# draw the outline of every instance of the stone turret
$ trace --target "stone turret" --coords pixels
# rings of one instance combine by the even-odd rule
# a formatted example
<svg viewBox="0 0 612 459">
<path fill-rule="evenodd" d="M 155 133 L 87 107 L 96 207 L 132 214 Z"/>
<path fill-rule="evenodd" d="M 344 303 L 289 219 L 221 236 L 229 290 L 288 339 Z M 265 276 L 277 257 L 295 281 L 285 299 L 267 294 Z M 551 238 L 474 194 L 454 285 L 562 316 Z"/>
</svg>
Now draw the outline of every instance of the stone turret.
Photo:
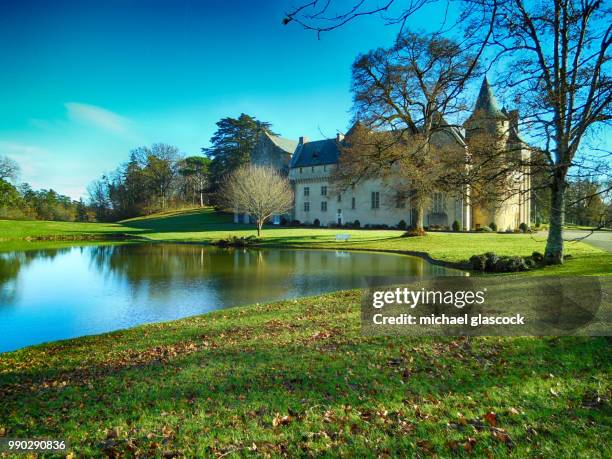
<svg viewBox="0 0 612 459">
<path fill-rule="evenodd" d="M 499 107 L 496 99 L 485 75 L 483 80 L 473 112 L 464 124 L 466 131 L 466 138 L 469 143 L 472 138 L 481 134 L 492 135 L 504 141 L 507 135 L 508 129 L 508 118 Z"/>
<path fill-rule="evenodd" d="M 506 157 L 509 135 L 510 116 L 500 108 L 486 77 L 483 80 L 473 112 L 464 124 L 466 141 L 469 150 L 476 163 L 486 164 L 490 167 L 505 167 L 503 163 Z M 474 199 L 472 207 L 472 226 L 476 228 L 494 223 L 501 229 L 518 226 L 515 216 L 508 205 L 503 202 L 503 198 L 506 197 L 506 191 L 497 188 L 498 184 L 491 184 L 472 188 L 472 198 Z"/>
</svg>

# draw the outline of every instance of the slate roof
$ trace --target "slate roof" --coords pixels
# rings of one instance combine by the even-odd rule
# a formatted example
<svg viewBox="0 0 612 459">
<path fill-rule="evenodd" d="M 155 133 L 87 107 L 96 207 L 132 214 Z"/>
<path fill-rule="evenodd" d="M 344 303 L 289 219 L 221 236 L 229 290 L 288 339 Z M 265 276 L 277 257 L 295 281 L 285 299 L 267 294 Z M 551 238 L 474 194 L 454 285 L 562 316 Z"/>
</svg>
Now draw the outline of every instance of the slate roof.
<svg viewBox="0 0 612 459">
<path fill-rule="evenodd" d="M 507 118 L 504 114 L 499 108 L 497 101 L 488 82 L 486 75 L 483 80 L 477 100 L 475 105 L 474 112 L 475 113 L 480 111 L 492 116 L 503 118 Z"/>
<path fill-rule="evenodd" d="M 312 141 L 299 145 L 298 146 L 294 153 L 290 167 L 306 167 L 329 164 L 335 164 L 338 162 L 339 152 L 338 145 L 335 139 L 323 139 L 325 140 Z"/>
<path fill-rule="evenodd" d="M 296 141 L 278 136 L 271 135 L 265 131 L 265 135 L 278 147 L 284 151 L 288 153 L 293 154 L 298 144 Z"/>
</svg>

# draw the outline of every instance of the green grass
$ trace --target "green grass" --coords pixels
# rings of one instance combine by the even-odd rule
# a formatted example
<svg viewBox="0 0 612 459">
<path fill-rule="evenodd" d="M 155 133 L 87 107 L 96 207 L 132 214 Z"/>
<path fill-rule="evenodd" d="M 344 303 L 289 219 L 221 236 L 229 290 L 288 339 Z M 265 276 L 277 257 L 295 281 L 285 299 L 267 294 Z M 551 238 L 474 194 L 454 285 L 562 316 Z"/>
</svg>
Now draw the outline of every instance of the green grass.
<svg viewBox="0 0 612 459">
<path fill-rule="evenodd" d="M 313 228 L 292 228 L 268 226 L 263 231 L 264 241 L 262 245 L 327 248 L 338 248 L 358 250 L 378 250 L 427 255 L 436 260 L 453 263 L 468 259 L 472 255 L 492 251 L 500 255 L 529 255 L 534 251 L 544 252 L 545 238 L 543 234 L 453 233 L 430 232 L 425 237 L 401 238 L 403 231 L 391 230 L 360 230 Z M 247 236 L 257 234 L 253 226 L 233 224 L 230 215 L 217 213 L 211 209 L 180 211 L 127 220 L 114 224 L 13 221 L 0 220 L 0 251 L 27 246 L 23 238 L 67 239 L 85 237 L 108 237 L 114 234 L 126 234 L 146 240 L 180 242 L 206 243 L 231 236 Z M 612 265 L 612 255 L 581 242 L 567 242 L 565 251 L 573 257 L 562 267 L 554 267 L 541 271 L 548 273 L 554 271 L 566 274 L 604 274 L 609 272 Z M 340 233 L 350 234 L 349 242 L 336 241 L 335 236 Z"/>
<path fill-rule="evenodd" d="M 505 337 L 453 338 L 361 337 L 359 323 L 360 291 L 350 291 L 303 299 L 230 309 L 172 322 L 148 325 L 112 333 L 51 343 L 0 355 L 0 433 L 10 437 L 47 437 L 68 439 L 78 457 L 184 455 L 188 457 L 301 456 L 359 457 L 420 456 L 606 457 L 612 435 L 610 419 L 610 340 L 602 337 L 513 338 Z M 545 246 L 539 235 L 481 233 L 477 234 L 429 233 L 426 237 L 400 238 L 401 232 L 333 229 L 265 228 L 265 245 L 381 250 L 426 253 L 439 261 L 454 262 L 491 250 L 501 255 L 526 255 Z M 40 245 L 23 238 L 77 238 L 81 235 L 129 233 L 149 240 L 205 243 L 230 235 L 252 235 L 255 230 L 232 224 L 228 216 L 205 210 L 160 215 L 112 224 L 94 224 L 0 221 L 0 250 L 26 249 Z M 580 242 L 567 245 L 571 258 L 563 266 L 534 271 L 528 274 L 610 274 L 611 255 Z M 352 234 L 348 243 L 334 241 L 338 232 Z"/>
<path fill-rule="evenodd" d="M 610 446 L 610 347 L 605 338 L 369 338 L 359 335 L 359 292 L 351 291 L 293 301 L 226 310 L 173 322 L 149 325 L 118 332 L 37 346 L 2 355 L 0 362 L 0 426 L 8 437 L 47 437 L 68 439 L 78 456 L 183 454 L 189 457 L 239 457 L 257 453 L 261 455 L 373 457 L 389 455 L 524 457 L 604 457 Z"/>
</svg>

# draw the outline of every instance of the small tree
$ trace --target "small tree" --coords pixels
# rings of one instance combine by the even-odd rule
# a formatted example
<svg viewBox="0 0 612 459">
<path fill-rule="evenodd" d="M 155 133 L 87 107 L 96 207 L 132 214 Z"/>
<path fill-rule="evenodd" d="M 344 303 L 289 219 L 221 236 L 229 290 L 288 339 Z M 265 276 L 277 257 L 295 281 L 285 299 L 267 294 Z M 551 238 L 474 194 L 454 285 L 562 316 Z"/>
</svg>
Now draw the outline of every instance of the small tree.
<svg viewBox="0 0 612 459">
<path fill-rule="evenodd" d="M 184 159 L 178 172 L 183 176 L 194 195 L 199 196 L 199 206 L 204 208 L 204 194 L 209 184 L 209 168 L 211 161 L 209 158 L 198 156 L 192 156 Z"/>
<path fill-rule="evenodd" d="M 275 214 L 282 214 L 290 210 L 293 206 L 293 192 L 288 180 L 282 176 L 274 169 L 268 166 L 244 165 L 234 171 L 220 188 L 219 199 L 227 209 L 237 212 L 245 212 L 255 217 L 258 235 L 260 237 L 263 224 Z"/>
<path fill-rule="evenodd" d="M 0 156 L 0 180 L 7 182 L 11 181 L 15 181 L 19 175 L 19 166 L 17 162 L 7 156 Z"/>
</svg>

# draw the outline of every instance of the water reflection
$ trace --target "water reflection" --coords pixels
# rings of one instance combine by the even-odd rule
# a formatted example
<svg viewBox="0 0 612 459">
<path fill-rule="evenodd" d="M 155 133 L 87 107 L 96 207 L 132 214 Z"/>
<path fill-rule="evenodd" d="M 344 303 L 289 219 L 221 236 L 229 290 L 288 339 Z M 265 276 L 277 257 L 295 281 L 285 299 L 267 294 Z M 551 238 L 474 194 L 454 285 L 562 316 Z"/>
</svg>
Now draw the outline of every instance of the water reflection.
<svg viewBox="0 0 612 459">
<path fill-rule="evenodd" d="M 231 306 L 286 299 L 363 286 L 364 277 L 383 276 L 423 276 L 448 274 L 448 270 L 428 264 L 419 258 L 364 252 L 264 249 L 259 250 L 228 249 L 182 244 L 120 244 L 35 250 L 0 254 L 0 352 L 40 342 L 103 332 L 149 322 L 170 320 Z"/>
</svg>

